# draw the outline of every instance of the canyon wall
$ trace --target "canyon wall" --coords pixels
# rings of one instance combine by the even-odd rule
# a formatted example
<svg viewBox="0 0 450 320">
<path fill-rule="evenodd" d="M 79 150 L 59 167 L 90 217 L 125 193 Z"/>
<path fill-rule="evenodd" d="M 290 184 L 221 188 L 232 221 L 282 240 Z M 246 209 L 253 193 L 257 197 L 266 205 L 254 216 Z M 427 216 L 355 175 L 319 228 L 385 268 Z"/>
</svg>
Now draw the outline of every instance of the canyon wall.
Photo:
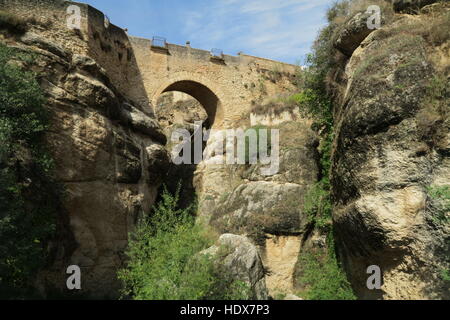
<svg viewBox="0 0 450 320">
<path fill-rule="evenodd" d="M 320 132 L 312 129 L 312 122 L 285 98 L 295 92 L 298 69 L 294 66 L 246 55 L 214 57 L 207 51 L 171 44 L 158 48 L 149 40 L 128 36 L 124 30 L 105 21 L 104 14 L 87 5 L 65 1 L 35 0 L 0 0 L 0 8 L 27 20 L 27 32 L 20 34 L 0 33 L 2 44 L 35 54 L 36 60 L 32 66 L 47 97 L 46 107 L 51 111 L 52 119 L 47 141 L 56 163 L 56 177 L 65 187 L 64 212 L 59 221 L 66 232 L 63 239 L 54 243 L 54 263 L 38 277 L 44 294 L 51 286 L 64 291 L 67 265 L 81 266 L 83 294 L 98 298 L 117 298 L 120 285 L 115 273 L 125 260 L 123 253 L 138 217 L 150 212 L 162 183 L 174 186 L 182 179 L 186 206 L 197 196 L 199 201 L 199 223 L 207 223 L 221 234 L 245 235 L 258 246 L 258 254 L 251 247 L 252 259 L 258 266 L 256 275 L 258 286 L 263 287 L 263 273 L 270 296 L 297 293 L 296 265 L 301 254 L 309 248 L 326 246 L 325 235 L 313 229 L 310 217 L 305 211 L 305 196 L 322 176 L 318 149 Z M 448 95 L 434 94 L 432 85 L 448 88 L 449 56 L 448 37 L 425 32 L 437 17 L 448 17 L 448 5 L 438 4 L 423 8 L 419 15 L 397 14 L 397 20 L 377 30 L 366 30 L 357 16 L 347 24 L 334 45 L 340 52 L 340 59 L 329 79 L 330 91 L 334 98 L 335 137 L 332 153 L 331 185 L 334 204 L 333 219 L 338 256 L 358 297 L 364 299 L 419 299 L 448 298 L 448 283 L 440 278 L 441 271 L 449 270 L 449 235 L 448 212 L 443 212 L 429 190 L 450 185 L 449 147 Z M 213 165 L 203 162 L 198 165 L 175 167 L 170 160 L 172 128 L 182 127 L 191 131 L 195 120 L 205 121 L 207 128 L 248 128 L 256 126 L 280 130 L 280 171 L 272 176 L 261 175 L 261 165 Z M 366 288 L 367 268 L 370 264 L 379 266 L 383 273 L 383 288 L 375 291 Z M 81 29 L 69 29 L 66 24 L 69 4 L 81 8 Z M 225 236 L 241 246 L 249 249 L 248 239 Z M 206 144 L 220 143 L 212 137 Z"/>
</svg>

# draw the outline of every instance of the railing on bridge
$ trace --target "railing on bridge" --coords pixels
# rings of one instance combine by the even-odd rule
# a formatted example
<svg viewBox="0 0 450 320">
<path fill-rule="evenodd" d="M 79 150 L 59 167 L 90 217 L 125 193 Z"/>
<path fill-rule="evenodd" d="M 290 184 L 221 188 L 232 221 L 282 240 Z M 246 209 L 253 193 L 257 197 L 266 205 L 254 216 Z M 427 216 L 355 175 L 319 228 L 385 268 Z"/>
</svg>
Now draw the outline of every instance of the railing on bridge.
<svg viewBox="0 0 450 320">
<path fill-rule="evenodd" d="M 159 48 L 167 49 L 167 43 L 166 38 L 162 37 L 154 36 L 152 39 L 152 47 Z"/>
<path fill-rule="evenodd" d="M 213 48 L 212 50 L 211 48 L 210 54 L 211 52 L 211 57 L 212 59 L 223 60 L 223 51 L 221 49 Z"/>
</svg>

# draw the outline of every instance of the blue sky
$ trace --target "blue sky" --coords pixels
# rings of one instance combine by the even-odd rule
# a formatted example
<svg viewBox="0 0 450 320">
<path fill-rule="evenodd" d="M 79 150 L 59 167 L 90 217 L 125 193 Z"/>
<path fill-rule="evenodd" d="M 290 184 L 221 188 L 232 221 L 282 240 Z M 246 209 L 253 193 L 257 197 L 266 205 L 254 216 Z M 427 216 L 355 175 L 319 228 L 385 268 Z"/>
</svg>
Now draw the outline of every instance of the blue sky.
<svg viewBox="0 0 450 320">
<path fill-rule="evenodd" d="M 128 29 L 131 35 L 147 38 L 155 36 L 164 36 L 168 42 L 183 45 L 189 40 L 192 47 L 208 50 L 215 48 L 222 49 L 225 54 L 235 55 L 240 51 L 249 54 L 295 64 L 303 62 L 304 56 L 308 53 L 312 43 L 318 31 L 325 23 L 325 11 L 335 0 L 80 0 L 78 1 L 88 3 L 107 14 L 113 24 Z"/>
</svg>

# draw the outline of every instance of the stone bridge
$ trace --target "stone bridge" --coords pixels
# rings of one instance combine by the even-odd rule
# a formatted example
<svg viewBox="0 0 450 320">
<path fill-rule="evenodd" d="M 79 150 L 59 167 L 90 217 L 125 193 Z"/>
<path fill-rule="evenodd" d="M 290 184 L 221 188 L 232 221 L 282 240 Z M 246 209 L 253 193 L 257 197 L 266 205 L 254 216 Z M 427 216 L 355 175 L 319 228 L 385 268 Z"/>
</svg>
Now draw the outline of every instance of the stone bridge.
<svg viewBox="0 0 450 320">
<path fill-rule="evenodd" d="M 273 96 L 292 89 L 292 81 L 296 74 L 296 66 L 247 55 L 241 53 L 237 56 L 224 55 L 214 56 L 208 51 L 191 48 L 189 45 L 183 46 L 172 44 L 167 44 L 163 47 L 153 46 L 151 40 L 129 37 L 142 78 L 145 89 L 152 106 L 156 108 L 158 99 L 162 93 L 170 91 L 178 91 L 186 93 L 197 99 L 203 106 L 208 114 L 210 122 L 216 127 L 228 127 L 239 121 L 255 105 L 262 102 L 265 97 Z M 159 110 L 154 110 L 156 114 Z"/>
<path fill-rule="evenodd" d="M 297 71 L 296 66 L 240 53 L 236 56 L 224 55 L 213 56 L 210 51 L 191 48 L 188 43 L 184 46 L 166 43 L 152 43 L 152 40 L 129 36 L 125 30 L 112 24 L 103 13 L 87 4 L 61 0 L 0 0 L 0 5 L 6 9 L 26 18 L 38 19 L 44 23 L 51 20 L 52 29 L 47 36 L 60 43 L 64 41 L 65 47 L 76 53 L 92 57 L 104 69 L 113 83 L 125 96 L 138 103 L 143 111 L 149 112 L 155 108 L 158 98 L 162 93 L 170 91 L 180 91 L 191 95 L 201 103 L 208 113 L 210 124 L 219 127 L 231 126 L 254 106 L 263 102 L 265 98 L 292 90 Z M 77 7 L 80 15 L 80 30 L 74 30 L 72 39 L 67 36 L 67 22 L 76 13 L 71 9 L 73 5 Z"/>
</svg>

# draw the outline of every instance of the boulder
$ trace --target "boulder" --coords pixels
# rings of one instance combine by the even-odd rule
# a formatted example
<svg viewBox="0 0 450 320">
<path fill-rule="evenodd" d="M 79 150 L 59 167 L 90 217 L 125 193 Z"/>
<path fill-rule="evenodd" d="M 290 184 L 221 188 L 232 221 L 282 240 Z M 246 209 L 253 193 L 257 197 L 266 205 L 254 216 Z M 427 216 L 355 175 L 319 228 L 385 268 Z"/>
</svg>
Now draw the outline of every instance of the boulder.
<svg viewBox="0 0 450 320">
<path fill-rule="evenodd" d="M 219 263 L 230 273 L 233 279 L 246 283 L 251 291 L 252 299 L 263 300 L 268 300 L 268 294 L 265 281 L 265 271 L 257 247 L 247 238 L 248 237 L 230 234 L 222 234 L 216 244 L 203 252 L 205 254 L 214 255 L 218 253 L 220 248 L 225 248 L 227 253 Z"/>
<path fill-rule="evenodd" d="M 334 42 L 334 45 L 336 48 L 347 56 L 351 56 L 352 54 L 361 43 L 370 33 L 374 31 L 373 29 L 369 29 L 367 23 L 368 20 L 372 13 L 365 13 L 359 12 L 352 17 L 343 27 L 338 33 Z"/>
<path fill-rule="evenodd" d="M 167 141 L 166 137 L 162 131 L 160 126 L 156 120 L 151 117 L 128 103 L 124 103 L 120 111 L 120 119 L 123 124 L 130 127 L 139 132 L 150 137 L 161 144 L 165 145 Z"/>
</svg>

